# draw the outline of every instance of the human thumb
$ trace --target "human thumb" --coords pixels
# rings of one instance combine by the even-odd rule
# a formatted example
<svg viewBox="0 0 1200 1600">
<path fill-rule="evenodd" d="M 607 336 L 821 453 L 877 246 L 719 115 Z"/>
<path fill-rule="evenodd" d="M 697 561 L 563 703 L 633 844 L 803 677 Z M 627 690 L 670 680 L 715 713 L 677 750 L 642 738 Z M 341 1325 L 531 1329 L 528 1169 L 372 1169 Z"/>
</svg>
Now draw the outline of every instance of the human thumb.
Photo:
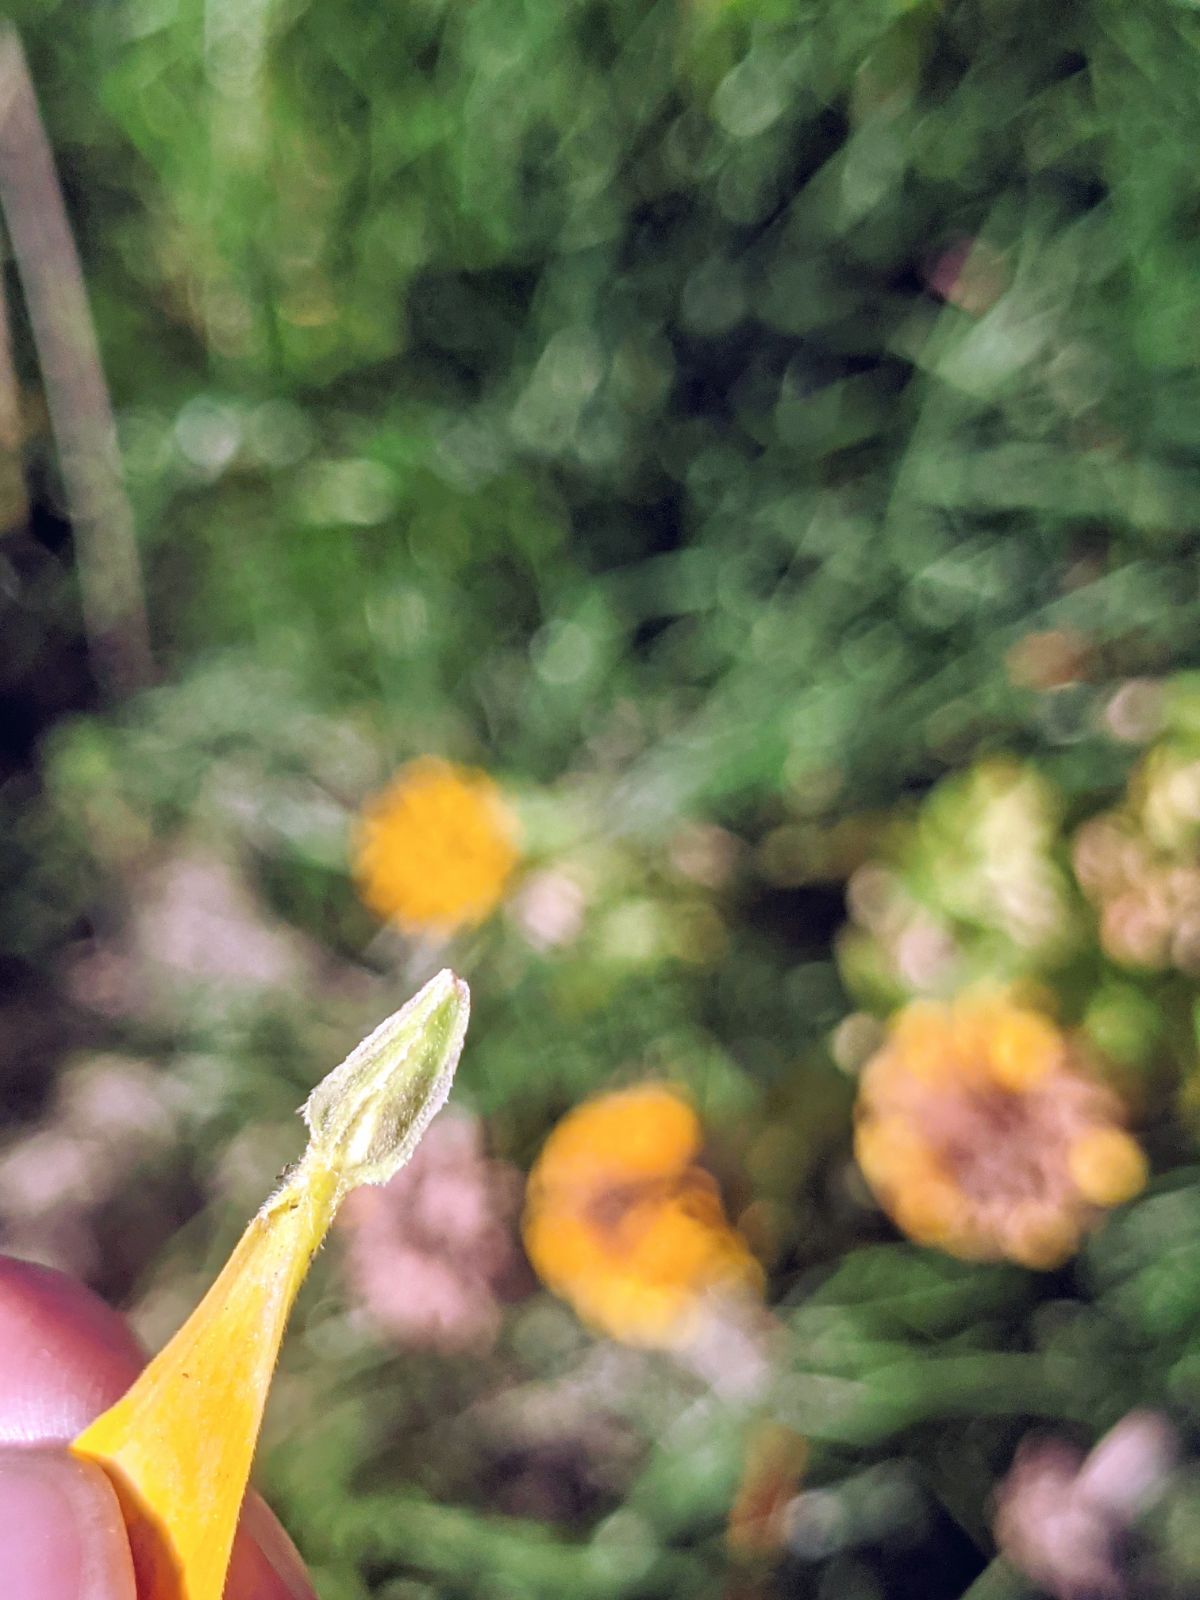
<svg viewBox="0 0 1200 1600">
<path fill-rule="evenodd" d="M 102 1469 L 54 1447 L 19 1446 L 0 1449 L 0 1572 L 4 1573 L 3 1600 L 136 1600 L 132 1560 L 116 1495 Z"/>
</svg>

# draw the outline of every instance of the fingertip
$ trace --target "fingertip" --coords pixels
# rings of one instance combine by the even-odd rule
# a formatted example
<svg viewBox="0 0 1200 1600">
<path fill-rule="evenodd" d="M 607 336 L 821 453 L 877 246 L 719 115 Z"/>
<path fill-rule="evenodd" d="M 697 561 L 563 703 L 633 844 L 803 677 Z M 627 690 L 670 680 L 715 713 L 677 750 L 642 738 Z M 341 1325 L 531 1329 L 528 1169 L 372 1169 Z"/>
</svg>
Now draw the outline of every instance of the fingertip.
<svg viewBox="0 0 1200 1600">
<path fill-rule="evenodd" d="M 54 1269 L 8 1257 L 0 1257 L 0 1349 L 5 1353 L 0 1368 L 0 1443 L 71 1439 L 124 1392 L 145 1363 L 143 1352 L 119 1315 L 86 1288 Z"/>
<path fill-rule="evenodd" d="M 132 1560 L 116 1495 L 104 1473 L 93 1464 L 75 1459 L 63 1451 L 25 1448 L 0 1450 L 0 1550 L 3 1562 L 5 1600 L 136 1600 Z"/>
<path fill-rule="evenodd" d="M 244 1503 L 226 1587 L 225 1600 L 318 1600 L 307 1576 L 301 1556 L 283 1527 L 258 1494 L 251 1489 Z"/>
<path fill-rule="evenodd" d="M 55 1269 L 0 1255 L 0 1462 L 9 1462 L 8 1478 L 41 1461 L 61 1461 L 100 1478 L 127 1553 L 119 1510 L 107 1479 L 99 1468 L 65 1455 L 30 1448 L 4 1449 L 4 1445 L 28 1446 L 44 1441 L 70 1441 L 124 1393 L 145 1363 L 145 1355 L 120 1316 L 89 1290 Z M 317 1600 L 295 1546 L 261 1499 L 252 1490 L 247 1496 L 235 1544 L 226 1600 Z M 129 1589 L 81 1591 L 79 1600 L 133 1600 L 132 1576 Z M 29 1600 L 76 1600 L 76 1590 L 30 1588 Z M 9 1586 L 0 1554 L 0 1600 L 27 1600 L 24 1592 Z M 0 1553 L 6 1552 L 3 1509 L 0 1505 Z M 0 1472 L 0 1497 L 8 1479 Z"/>
</svg>

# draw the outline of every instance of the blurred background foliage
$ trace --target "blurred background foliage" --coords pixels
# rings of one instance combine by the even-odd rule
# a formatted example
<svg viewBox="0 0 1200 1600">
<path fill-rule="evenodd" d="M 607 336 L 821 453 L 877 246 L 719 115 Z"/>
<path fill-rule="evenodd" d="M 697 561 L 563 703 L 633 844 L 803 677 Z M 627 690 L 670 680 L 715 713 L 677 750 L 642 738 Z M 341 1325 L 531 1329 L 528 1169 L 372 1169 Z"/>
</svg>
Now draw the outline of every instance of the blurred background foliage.
<svg viewBox="0 0 1200 1600">
<path fill-rule="evenodd" d="M 1003 0 L 455 0 L 22 0 L 19 23 L 84 266 L 138 534 L 156 677 L 120 699 L 97 688 L 76 589 L 75 537 L 20 292 L 8 274 L 22 425 L 0 553 L 1 1220 L 8 1247 L 75 1270 L 128 1308 L 151 1344 L 170 1332 L 299 1141 L 291 1113 L 316 1077 L 438 965 L 452 961 L 476 997 L 456 1106 L 383 1211 L 350 1216 L 307 1291 L 274 1399 L 262 1477 L 331 1600 L 601 1596 L 1187 1595 L 1200 1579 L 1200 1203 L 1196 987 L 1200 956 L 1200 306 L 1194 239 L 1200 210 L 1200 19 L 1191 3 Z M 961 1259 L 900 1239 L 852 1160 L 855 1083 L 896 1011 L 985 985 L 1048 1018 L 1140 1135 L 1151 1183 L 1053 1271 Z M 623 1291 L 707 1296 L 731 1260 L 761 1263 L 763 1296 L 706 1313 L 664 1350 L 583 1322 L 541 1286 L 519 1244 L 523 1185 L 553 1127 L 591 1096 L 643 1082 L 676 1084 L 695 1108 L 695 1131 L 653 1168 L 663 1255 L 638 1245 Z M 407 761 L 428 754 L 487 773 L 511 816 L 520 859 L 474 926 L 385 925 L 354 866 L 361 808 Z M 631 1181 L 621 1140 L 599 1151 L 587 1195 L 546 1200 L 583 1238 Z M 397 823 L 395 858 L 446 873 L 434 834 L 416 849 Z M 585 1254 L 561 1269 L 564 1300 L 584 1302 Z"/>
</svg>

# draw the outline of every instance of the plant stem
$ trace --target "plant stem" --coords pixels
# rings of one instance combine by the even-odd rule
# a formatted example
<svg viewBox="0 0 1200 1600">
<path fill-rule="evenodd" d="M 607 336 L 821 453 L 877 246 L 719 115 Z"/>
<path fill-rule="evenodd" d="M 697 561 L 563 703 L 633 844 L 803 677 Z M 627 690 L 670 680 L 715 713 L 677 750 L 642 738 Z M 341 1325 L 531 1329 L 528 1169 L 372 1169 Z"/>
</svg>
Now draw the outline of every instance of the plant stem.
<svg viewBox="0 0 1200 1600">
<path fill-rule="evenodd" d="M 0 202 L 21 281 L 45 391 L 73 533 L 85 629 L 94 671 L 103 690 L 120 695 L 145 684 L 152 674 L 149 640 L 132 512 L 121 478 L 114 421 L 80 265 L 22 44 L 11 22 L 0 24 Z"/>
</svg>

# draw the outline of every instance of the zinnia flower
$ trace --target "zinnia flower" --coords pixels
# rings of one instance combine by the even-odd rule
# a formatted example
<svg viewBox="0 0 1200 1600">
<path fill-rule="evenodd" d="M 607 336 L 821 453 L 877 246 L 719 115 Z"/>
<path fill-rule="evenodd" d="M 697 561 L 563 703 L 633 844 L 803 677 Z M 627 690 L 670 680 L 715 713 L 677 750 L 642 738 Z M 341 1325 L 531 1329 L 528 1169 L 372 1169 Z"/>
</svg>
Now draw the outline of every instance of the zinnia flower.
<svg viewBox="0 0 1200 1600">
<path fill-rule="evenodd" d="M 387 788 L 369 800 L 363 808 L 355 840 L 355 874 L 362 899 L 373 912 L 410 932 L 444 936 L 481 922 L 496 908 L 517 860 L 514 820 L 493 781 L 483 772 L 424 756 L 406 765 Z"/>
<path fill-rule="evenodd" d="M 525 1247 L 538 1276 L 591 1326 L 631 1345 L 668 1346 L 684 1343 L 696 1328 L 700 1308 L 711 1293 L 757 1290 L 762 1273 L 741 1236 L 728 1224 L 714 1180 L 694 1163 L 702 1141 L 696 1113 L 678 1093 L 664 1086 L 647 1085 L 598 1097 L 569 1113 L 551 1134 L 530 1176 L 523 1227 Z"/>
<path fill-rule="evenodd" d="M 464 1037 L 470 1000 L 465 983 L 446 970 L 373 1033 L 315 1089 L 302 1111 L 311 1135 L 304 1157 L 252 1220 L 222 1272 L 190 1318 L 120 1400 L 87 1427 L 71 1446 L 76 1454 L 99 1463 L 111 1478 L 126 1523 L 140 1600 L 221 1600 L 234 1535 L 267 1394 L 286 1320 L 303 1277 L 343 1197 L 359 1184 L 384 1184 L 410 1156 L 427 1124 L 446 1099 Z"/>
<path fill-rule="evenodd" d="M 917 1001 L 901 1011 L 886 1044 L 865 1067 L 859 1091 L 855 1151 L 864 1176 L 899 1228 L 913 1239 L 967 1259 L 1009 1258 L 1030 1267 L 1050 1268 L 1066 1259 L 1103 1210 L 1127 1200 L 1143 1186 L 1147 1171 L 1140 1147 L 1121 1125 L 1121 1106 L 1115 1094 L 1090 1075 L 1081 1054 L 1047 1018 L 1005 1000 L 974 998 L 946 1006 Z"/>
</svg>

